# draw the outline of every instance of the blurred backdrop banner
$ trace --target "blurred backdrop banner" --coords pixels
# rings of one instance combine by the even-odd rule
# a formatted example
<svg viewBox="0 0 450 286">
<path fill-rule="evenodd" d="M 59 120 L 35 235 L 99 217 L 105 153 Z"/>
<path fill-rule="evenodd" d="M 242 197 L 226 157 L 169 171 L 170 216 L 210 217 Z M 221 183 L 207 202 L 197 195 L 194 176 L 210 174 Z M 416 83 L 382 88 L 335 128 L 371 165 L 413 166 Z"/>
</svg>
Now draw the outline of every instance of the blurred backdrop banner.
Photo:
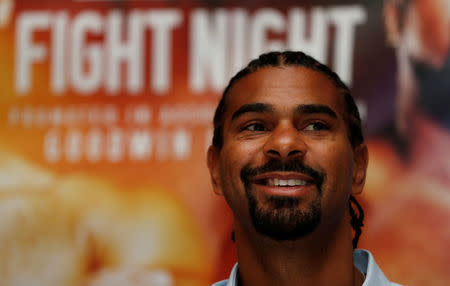
<svg viewBox="0 0 450 286">
<path fill-rule="evenodd" d="M 5 286 L 193 285 L 202 286 L 226 278 L 236 258 L 232 239 L 232 217 L 223 199 L 213 194 L 205 161 L 206 151 L 212 139 L 212 117 L 222 91 L 231 77 L 257 55 L 272 50 L 301 50 L 330 66 L 349 85 L 360 109 L 370 154 L 369 168 L 365 191 L 359 198 L 366 215 L 360 247 L 370 249 L 390 280 L 409 285 L 449 285 L 450 277 L 450 114 L 450 3 L 446 0 L 318 1 L 108 0 L 39 1 L 23 0 L 0 0 L 0 285 Z"/>
</svg>

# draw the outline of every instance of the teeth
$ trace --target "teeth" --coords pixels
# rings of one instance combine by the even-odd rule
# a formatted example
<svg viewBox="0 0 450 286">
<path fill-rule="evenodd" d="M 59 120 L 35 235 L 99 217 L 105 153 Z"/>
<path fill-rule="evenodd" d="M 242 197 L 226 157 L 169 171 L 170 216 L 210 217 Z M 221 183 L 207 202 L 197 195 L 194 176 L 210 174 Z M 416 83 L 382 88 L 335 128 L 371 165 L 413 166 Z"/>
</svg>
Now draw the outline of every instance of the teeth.
<svg viewBox="0 0 450 286">
<path fill-rule="evenodd" d="M 275 178 L 273 179 L 268 179 L 267 181 L 267 185 L 270 186 L 302 186 L 307 185 L 307 182 L 299 179 L 292 179 L 286 180 Z"/>
</svg>

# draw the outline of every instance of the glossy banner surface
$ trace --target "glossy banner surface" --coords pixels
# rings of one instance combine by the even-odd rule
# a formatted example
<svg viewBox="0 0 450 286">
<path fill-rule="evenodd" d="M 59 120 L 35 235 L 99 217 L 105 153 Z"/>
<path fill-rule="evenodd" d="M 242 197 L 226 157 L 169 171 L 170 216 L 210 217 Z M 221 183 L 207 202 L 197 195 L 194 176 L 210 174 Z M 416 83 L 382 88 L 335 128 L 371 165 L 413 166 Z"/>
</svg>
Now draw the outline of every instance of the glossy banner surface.
<svg viewBox="0 0 450 286">
<path fill-rule="evenodd" d="M 59 286 L 64 285 L 206 285 L 226 277 L 235 261 L 234 245 L 231 240 L 232 216 L 223 199 L 212 192 L 205 156 L 212 137 L 212 117 L 222 91 L 229 79 L 251 59 L 265 51 L 290 49 L 304 51 L 330 66 L 350 86 L 361 112 L 370 153 L 370 160 L 366 188 L 359 200 L 365 210 L 365 222 L 360 247 L 370 249 L 386 275 L 394 281 L 410 285 L 446 285 L 450 280 L 450 223 L 450 115 L 450 6 L 445 0 L 413 1 L 138 1 L 89 0 L 63 1 L 0 0 L 0 282 L 6 286 L 33 285 Z"/>
</svg>

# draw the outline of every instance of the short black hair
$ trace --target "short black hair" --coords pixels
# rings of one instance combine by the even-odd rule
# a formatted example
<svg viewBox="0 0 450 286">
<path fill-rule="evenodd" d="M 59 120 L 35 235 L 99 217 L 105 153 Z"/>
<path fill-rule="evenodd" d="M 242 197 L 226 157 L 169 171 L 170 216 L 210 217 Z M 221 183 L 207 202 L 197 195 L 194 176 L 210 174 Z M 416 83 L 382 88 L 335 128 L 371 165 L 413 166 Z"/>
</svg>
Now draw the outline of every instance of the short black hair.
<svg viewBox="0 0 450 286">
<path fill-rule="evenodd" d="M 230 81 L 224 91 L 215 112 L 213 123 L 214 129 L 212 144 L 220 150 L 223 145 L 223 134 L 224 116 L 230 91 L 234 84 L 240 79 L 260 69 L 267 67 L 297 66 L 307 68 L 322 73 L 330 79 L 333 83 L 343 94 L 345 102 L 345 113 L 342 115 L 347 126 L 347 131 L 349 140 L 353 149 L 364 142 L 362 131 L 360 114 L 349 89 L 342 81 L 336 73 L 332 71 L 329 67 L 321 63 L 312 57 L 300 51 L 288 51 L 278 52 L 276 51 L 263 54 L 256 59 L 252 60 L 246 67 L 238 72 Z M 356 248 L 361 233 L 361 229 L 363 225 L 364 214 L 363 210 L 352 194 L 349 200 L 349 207 L 351 218 L 351 225 L 355 232 L 353 240 L 353 248 Z M 352 204 L 356 206 L 356 212 Z"/>
<path fill-rule="evenodd" d="M 300 51 L 284 51 L 282 52 L 271 52 L 260 55 L 257 59 L 252 60 L 246 67 L 238 72 L 230 81 L 224 91 L 215 112 L 213 123 L 214 129 L 212 144 L 220 150 L 223 145 L 223 136 L 224 114 L 226 110 L 229 94 L 231 89 L 237 81 L 245 76 L 257 71 L 262 68 L 269 67 L 296 66 L 308 68 L 312 70 L 320 72 L 328 77 L 339 90 L 343 92 L 346 107 L 346 111 L 344 115 L 344 120 L 347 126 L 348 137 L 353 148 L 363 143 L 364 139 L 362 134 L 361 121 L 358 109 L 352 97 L 349 89 L 342 81 L 336 73 L 332 71 L 329 67 L 321 63 L 312 57 Z"/>
</svg>

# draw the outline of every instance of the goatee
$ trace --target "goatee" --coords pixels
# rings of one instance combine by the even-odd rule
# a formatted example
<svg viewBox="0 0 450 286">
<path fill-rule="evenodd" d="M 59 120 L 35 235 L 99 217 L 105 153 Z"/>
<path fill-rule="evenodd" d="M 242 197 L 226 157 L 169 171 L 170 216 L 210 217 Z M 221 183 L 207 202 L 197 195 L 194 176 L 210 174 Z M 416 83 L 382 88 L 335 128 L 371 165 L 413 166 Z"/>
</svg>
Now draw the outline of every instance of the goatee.
<svg viewBox="0 0 450 286">
<path fill-rule="evenodd" d="M 326 177 L 324 173 L 316 170 L 298 161 L 290 161 L 282 162 L 278 160 L 272 160 L 260 167 L 253 168 L 249 166 L 245 166 L 241 171 L 241 179 L 244 183 L 246 194 L 249 204 L 249 210 L 253 226 L 257 232 L 278 241 L 291 240 L 295 240 L 303 237 L 315 230 L 320 223 L 321 215 L 321 202 L 322 186 Z M 250 183 L 252 177 L 269 172 L 277 172 L 275 171 L 288 172 L 296 172 L 307 175 L 313 179 L 316 185 L 318 192 L 318 196 L 310 203 L 306 209 L 299 209 L 298 207 L 301 202 L 301 198 L 295 198 L 287 196 L 271 196 L 266 199 L 271 208 L 263 207 L 259 201 Z"/>
</svg>

